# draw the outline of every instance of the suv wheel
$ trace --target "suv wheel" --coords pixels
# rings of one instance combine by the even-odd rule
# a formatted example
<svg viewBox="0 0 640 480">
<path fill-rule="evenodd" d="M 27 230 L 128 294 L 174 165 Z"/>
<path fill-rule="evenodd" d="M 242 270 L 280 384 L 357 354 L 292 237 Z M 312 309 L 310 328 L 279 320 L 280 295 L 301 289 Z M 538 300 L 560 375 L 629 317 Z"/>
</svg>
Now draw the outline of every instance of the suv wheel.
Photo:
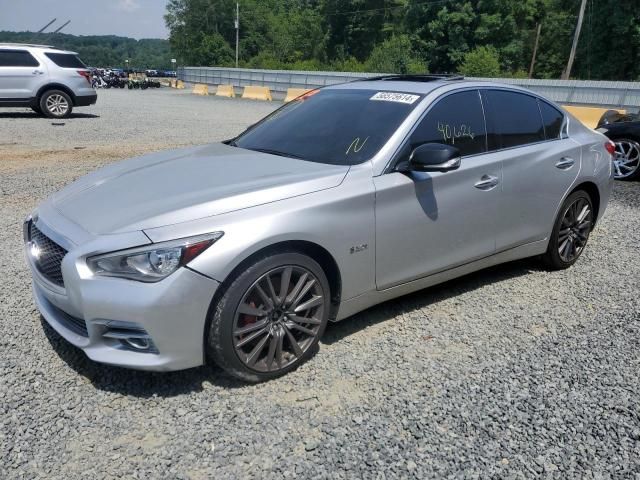
<svg viewBox="0 0 640 480">
<path fill-rule="evenodd" d="M 72 101 L 68 94 L 59 90 L 49 90 L 43 94 L 40 100 L 40 107 L 44 115 L 50 118 L 66 118 L 71 114 L 73 107 Z"/>
<path fill-rule="evenodd" d="M 278 377 L 298 367 L 314 354 L 328 321 L 330 302 L 330 289 L 326 276 L 318 263 L 305 255 L 293 252 L 271 254 L 260 259 L 236 276 L 217 303 L 212 313 L 206 343 L 209 356 L 228 373 L 240 379 L 251 382 L 258 382 Z"/>
<path fill-rule="evenodd" d="M 35 106 L 31 106 L 31 108 L 36 114 L 41 115 L 42 115 L 42 111 L 39 105 Z"/>
</svg>

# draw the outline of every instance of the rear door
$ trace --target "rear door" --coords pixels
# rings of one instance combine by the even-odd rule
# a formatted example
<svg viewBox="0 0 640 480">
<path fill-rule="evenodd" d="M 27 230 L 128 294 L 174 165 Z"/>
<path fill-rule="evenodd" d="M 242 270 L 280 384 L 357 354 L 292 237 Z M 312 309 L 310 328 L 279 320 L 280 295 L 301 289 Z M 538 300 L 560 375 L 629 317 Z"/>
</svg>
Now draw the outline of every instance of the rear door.
<svg viewBox="0 0 640 480">
<path fill-rule="evenodd" d="M 496 225 L 496 246 L 498 251 L 547 238 L 550 234 L 559 204 L 579 174 L 581 162 L 581 147 L 566 135 L 564 114 L 550 104 L 532 95 L 511 90 L 486 89 L 481 91 L 487 117 L 489 148 L 502 162 L 503 168 L 502 203 Z"/>
<path fill-rule="evenodd" d="M 0 101 L 16 101 L 27 100 L 34 96 L 37 87 L 41 82 L 46 73 L 46 67 L 39 62 L 31 53 L 26 50 L 18 49 L 0 49 Z"/>
<path fill-rule="evenodd" d="M 442 97 L 432 105 L 409 137 L 398 160 L 406 160 L 413 149 L 424 143 L 443 143 L 458 147 L 462 156 L 461 166 L 456 170 L 442 173 L 406 172 L 391 171 L 374 178 L 376 193 L 376 287 L 381 290 L 458 266 L 493 254 L 495 250 L 495 222 L 501 195 L 501 162 L 487 152 L 486 128 L 480 95 L 477 89 L 452 92 Z"/>
</svg>

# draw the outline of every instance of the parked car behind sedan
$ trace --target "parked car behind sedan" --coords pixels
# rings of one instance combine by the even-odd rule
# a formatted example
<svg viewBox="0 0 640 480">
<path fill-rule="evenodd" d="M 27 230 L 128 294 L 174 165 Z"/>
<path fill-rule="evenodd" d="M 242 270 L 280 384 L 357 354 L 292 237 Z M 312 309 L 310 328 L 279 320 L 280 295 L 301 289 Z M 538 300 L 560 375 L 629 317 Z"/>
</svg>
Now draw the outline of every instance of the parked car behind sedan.
<svg viewBox="0 0 640 480">
<path fill-rule="evenodd" d="M 604 134 L 613 141 L 615 145 L 614 164 L 614 177 L 619 180 L 634 180 L 640 178 L 640 115 L 636 114 L 622 114 L 616 111 L 607 111 L 602 117 L 597 127 L 598 131 Z"/>
<path fill-rule="evenodd" d="M 0 107 L 29 107 L 37 113 L 53 118 L 64 118 L 70 115 L 74 107 L 88 106 L 96 103 L 97 95 L 92 85 L 92 74 L 75 52 L 65 51 L 50 46 L 0 43 Z"/>
<path fill-rule="evenodd" d="M 499 263 L 539 255 L 550 270 L 568 268 L 580 258 L 594 225 L 603 216 L 611 191 L 613 145 L 604 135 L 589 129 L 542 96 L 517 87 L 437 76 L 387 76 L 325 88 L 302 95 L 228 142 L 157 153 L 111 165 L 78 180 L 42 203 L 24 223 L 24 237 L 36 304 L 49 325 L 97 362 L 148 370 L 180 370 L 213 361 L 232 375 L 250 382 L 271 379 L 291 371 L 313 355 L 329 321 L 339 321 L 380 302 Z"/>
</svg>

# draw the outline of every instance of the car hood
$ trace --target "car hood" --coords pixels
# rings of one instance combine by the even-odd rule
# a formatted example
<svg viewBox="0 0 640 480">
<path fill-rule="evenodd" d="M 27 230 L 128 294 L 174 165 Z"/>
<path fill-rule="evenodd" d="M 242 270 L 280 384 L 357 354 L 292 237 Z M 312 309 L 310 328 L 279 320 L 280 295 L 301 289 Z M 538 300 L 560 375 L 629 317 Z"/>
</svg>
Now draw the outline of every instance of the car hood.
<svg viewBox="0 0 640 480">
<path fill-rule="evenodd" d="M 220 144 L 202 146 L 162 152 L 128 160 L 107 166 L 72 183 L 51 198 L 52 205 L 63 215 L 90 233 L 98 235 L 158 227 L 226 213 L 338 186 L 350 167 L 322 164 L 256 152 Z"/>
</svg>

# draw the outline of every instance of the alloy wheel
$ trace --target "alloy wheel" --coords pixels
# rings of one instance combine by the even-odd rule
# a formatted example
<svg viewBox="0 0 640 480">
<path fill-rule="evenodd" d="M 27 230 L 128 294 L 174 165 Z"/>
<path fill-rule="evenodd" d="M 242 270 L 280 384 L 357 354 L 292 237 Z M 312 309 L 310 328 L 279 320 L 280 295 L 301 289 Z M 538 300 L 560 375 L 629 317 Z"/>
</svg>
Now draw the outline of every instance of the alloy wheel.
<svg viewBox="0 0 640 480">
<path fill-rule="evenodd" d="M 592 226 L 593 215 L 590 203 L 584 198 L 579 198 L 569 206 L 565 212 L 558 234 L 558 253 L 563 262 L 569 263 L 576 259 L 582 252 L 587 242 Z"/>
<path fill-rule="evenodd" d="M 614 177 L 617 179 L 621 179 L 633 176 L 640 166 L 640 144 L 634 141 L 628 140 L 619 140 L 615 142 L 615 150 L 613 163 L 614 169 Z"/>
<path fill-rule="evenodd" d="M 66 98 L 59 94 L 51 94 L 46 100 L 46 106 L 48 111 L 52 114 L 56 116 L 64 116 L 67 112 L 69 108 L 69 104 Z"/>
<path fill-rule="evenodd" d="M 325 300 L 321 284 L 312 272 L 301 266 L 288 265 L 273 269 L 260 277 L 244 294 L 236 310 L 233 328 L 233 346 L 238 357 L 248 368 L 261 372 L 274 372 L 287 367 L 303 356 L 313 343 L 319 334 L 325 307 Z"/>
</svg>

